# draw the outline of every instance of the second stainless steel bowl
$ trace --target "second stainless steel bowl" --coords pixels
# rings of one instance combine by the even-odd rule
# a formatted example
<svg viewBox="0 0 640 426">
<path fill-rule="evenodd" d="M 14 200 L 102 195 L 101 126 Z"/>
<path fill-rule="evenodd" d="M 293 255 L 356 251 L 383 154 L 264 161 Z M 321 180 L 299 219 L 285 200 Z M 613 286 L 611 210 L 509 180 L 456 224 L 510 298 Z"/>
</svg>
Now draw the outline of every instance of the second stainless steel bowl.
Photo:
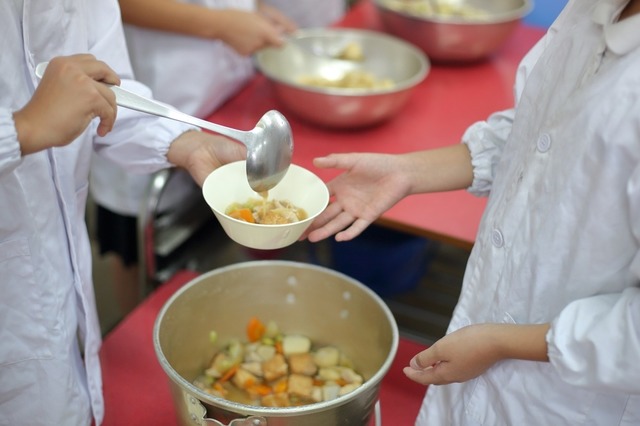
<svg viewBox="0 0 640 426">
<path fill-rule="evenodd" d="M 285 106 L 282 110 L 285 114 L 289 112 L 313 124 L 333 128 L 355 128 L 377 124 L 398 114 L 407 102 L 415 86 L 422 82 L 429 72 L 430 64 L 424 53 L 409 43 L 384 33 L 366 30 L 336 29 L 300 30 L 291 36 L 294 40 L 282 48 L 268 48 L 258 53 L 255 57 L 257 68 L 272 82 L 276 97 Z M 304 84 L 299 81 L 301 76 L 318 76 L 330 79 L 339 79 L 344 73 L 355 70 L 367 72 L 380 79 L 389 79 L 393 81 L 393 87 L 367 89 L 320 87 Z M 337 60 L 310 54 L 305 50 L 333 52 L 338 47 L 348 43 L 356 43 L 363 49 L 364 61 Z"/>
<path fill-rule="evenodd" d="M 528 14 L 532 7 L 532 0 L 437 0 L 442 4 L 450 4 L 456 8 L 482 11 L 482 16 L 456 16 L 434 13 L 412 13 L 408 6 L 417 3 L 429 3 L 424 0 L 416 0 L 412 2 L 393 0 L 373 0 L 385 31 L 412 43 L 422 49 L 433 62 L 470 62 L 487 58 L 501 47 L 520 23 L 522 18 Z"/>
</svg>

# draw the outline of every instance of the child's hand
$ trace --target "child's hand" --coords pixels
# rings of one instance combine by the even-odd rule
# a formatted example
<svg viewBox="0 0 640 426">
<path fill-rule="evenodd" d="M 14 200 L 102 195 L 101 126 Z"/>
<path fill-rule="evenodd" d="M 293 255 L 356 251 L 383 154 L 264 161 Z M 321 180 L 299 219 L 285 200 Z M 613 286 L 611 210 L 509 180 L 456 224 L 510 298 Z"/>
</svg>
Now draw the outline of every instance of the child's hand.
<svg viewBox="0 0 640 426">
<path fill-rule="evenodd" d="M 462 382 L 476 378 L 497 362 L 506 359 L 513 359 L 544 362 L 548 362 L 546 335 L 550 327 L 549 323 L 537 324 L 491 324 L 487 323 L 468 326 L 451 333 L 439 340 L 429 348 L 419 353 L 411 360 L 410 365 L 403 370 L 407 377 L 414 381 L 425 385 L 434 384 L 438 385 L 456 382 Z"/>
<path fill-rule="evenodd" d="M 202 186 L 207 176 L 215 169 L 225 164 L 246 159 L 246 149 L 244 145 L 223 136 L 211 134 L 207 132 L 195 131 L 191 131 L 182 134 L 171 144 L 167 157 L 170 162 L 188 171 L 198 185 Z"/>
<path fill-rule="evenodd" d="M 406 179 L 399 161 L 399 157 L 385 154 L 334 154 L 314 160 L 314 165 L 321 168 L 332 168 L 343 169 L 344 173 L 328 183 L 330 194 L 334 199 L 324 212 L 317 218 L 303 237 L 307 237 L 310 241 L 315 242 L 336 234 L 336 241 L 344 241 L 352 239 L 363 231 L 381 215 L 408 194 L 410 184 Z"/>
<path fill-rule="evenodd" d="M 425 385 L 439 385 L 470 380 L 479 376 L 495 363 L 502 359 L 494 338 L 495 328 L 502 326 L 498 324 L 480 324 L 462 328 L 442 338 L 427 349 L 417 354 L 410 362 L 410 366 L 403 369 L 406 376 L 413 381 Z"/>
<path fill-rule="evenodd" d="M 258 13 L 232 9 L 226 9 L 218 12 L 225 16 L 218 28 L 218 38 L 233 49 L 240 55 L 250 55 L 263 48 L 271 46 L 279 46 L 284 43 L 283 32 L 283 27 L 279 24 L 274 23 L 271 17 L 267 17 Z"/>
<path fill-rule="evenodd" d="M 30 101 L 21 110 L 14 112 L 14 120 L 22 153 L 27 154 L 49 148 L 68 144 L 81 134 L 95 117 L 99 117 L 100 121 L 97 131 L 102 136 L 110 131 L 115 121 L 117 108 L 113 92 L 103 83 L 120 84 L 119 78 L 114 71 L 105 64 L 88 53 L 70 56 L 53 58 L 50 62 Z"/>
<path fill-rule="evenodd" d="M 286 33 L 290 33 L 297 30 L 297 24 L 286 16 L 276 8 L 267 4 L 264 4 L 261 0 L 258 3 L 258 12 L 272 22 L 276 27 L 280 28 L 282 32 Z"/>
</svg>

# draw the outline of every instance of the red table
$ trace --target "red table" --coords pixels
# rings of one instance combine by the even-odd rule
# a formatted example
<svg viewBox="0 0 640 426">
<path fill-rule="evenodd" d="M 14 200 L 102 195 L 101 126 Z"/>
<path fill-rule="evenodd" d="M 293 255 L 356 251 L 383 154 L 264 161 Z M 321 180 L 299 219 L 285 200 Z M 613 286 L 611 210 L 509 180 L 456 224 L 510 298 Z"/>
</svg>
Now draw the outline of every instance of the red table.
<svg viewBox="0 0 640 426">
<path fill-rule="evenodd" d="M 361 151 L 398 153 L 433 148 L 458 143 L 466 127 L 477 120 L 484 119 L 492 112 L 510 107 L 513 103 L 512 89 L 517 65 L 522 57 L 544 33 L 542 29 L 522 24 L 515 32 L 510 40 L 489 60 L 476 64 L 461 66 L 432 65 L 430 73 L 417 88 L 409 102 L 398 116 L 378 126 L 352 131 L 334 131 L 307 124 L 296 117 L 294 113 L 278 103 L 269 82 L 261 75 L 256 76 L 247 87 L 210 117 L 211 121 L 232 127 L 250 130 L 267 109 L 280 109 L 292 125 L 294 140 L 293 162 L 313 171 L 326 181 L 335 175 L 334 171 L 315 169 L 312 164 L 312 158 L 336 152 L 357 152 Z M 485 206 L 485 199 L 477 198 L 463 191 L 418 195 L 406 198 L 382 216 L 378 223 L 392 228 L 464 247 L 470 247 L 475 239 L 479 221 Z M 381 23 L 371 0 L 361 0 L 340 23 L 340 27 L 349 27 L 382 30 Z"/>
<path fill-rule="evenodd" d="M 128 426 L 139 425 L 172 426 L 177 424 L 176 414 L 169 388 L 168 379 L 157 360 L 154 350 L 152 336 L 155 319 L 165 302 L 183 285 L 198 275 L 193 272 L 181 272 L 162 285 L 105 337 L 100 354 L 103 374 L 103 385 L 106 408 L 106 413 L 103 426 Z M 408 425 L 413 424 L 425 392 L 425 387 L 412 382 L 404 376 L 402 369 L 414 355 L 425 348 L 425 346 L 402 337 L 396 357 L 388 373 L 382 382 L 380 397 L 383 426 Z"/>
</svg>

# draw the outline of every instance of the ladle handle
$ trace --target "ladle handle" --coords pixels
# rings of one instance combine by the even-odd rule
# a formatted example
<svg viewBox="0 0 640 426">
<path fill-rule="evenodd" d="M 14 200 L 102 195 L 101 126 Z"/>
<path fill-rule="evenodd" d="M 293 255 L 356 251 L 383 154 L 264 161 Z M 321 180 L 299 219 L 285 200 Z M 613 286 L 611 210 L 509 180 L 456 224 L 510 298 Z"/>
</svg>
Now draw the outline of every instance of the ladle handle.
<svg viewBox="0 0 640 426">
<path fill-rule="evenodd" d="M 248 135 L 247 132 L 230 128 L 220 125 L 189 115 L 151 99 L 144 97 L 117 86 L 109 85 L 110 88 L 116 96 L 116 103 L 120 106 L 130 109 L 183 122 L 190 124 L 230 137 L 246 144 Z"/>
<path fill-rule="evenodd" d="M 167 118 L 193 125 L 224 135 L 239 141 L 248 146 L 251 140 L 250 132 L 234 129 L 206 121 L 181 112 L 175 109 L 117 86 L 106 84 L 115 93 L 117 105 L 137 111 Z M 42 62 L 37 65 L 35 71 L 37 77 L 41 79 L 49 62 Z"/>
</svg>

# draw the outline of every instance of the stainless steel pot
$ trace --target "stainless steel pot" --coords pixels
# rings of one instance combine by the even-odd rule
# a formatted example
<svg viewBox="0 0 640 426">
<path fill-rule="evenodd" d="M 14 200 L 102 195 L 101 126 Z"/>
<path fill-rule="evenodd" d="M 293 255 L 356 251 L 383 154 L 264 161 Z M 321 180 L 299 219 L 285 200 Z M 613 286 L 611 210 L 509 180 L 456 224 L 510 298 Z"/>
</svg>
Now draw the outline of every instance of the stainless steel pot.
<svg viewBox="0 0 640 426">
<path fill-rule="evenodd" d="M 386 305 L 374 292 L 354 279 L 329 269 L 304 263 L 285 261 L 254 261 L 236 264 L 211 271 L 189 282 L 168 300 L 157 317 L 153 334 L 156 355 L 169 379 L 172 395 L 181 425 L 225 425 L 314 426 L 367 425 L 372 417 L 377 400 L 382 379 L 389 369 L 397 351 L 399 335 L 395 319 Z M 191 383 L 206 368 L 216 349 L 209 340 L 209 331 L 216 330 L 221 346 L 233 338 L 243 338 L 249 317 L 256 315 L 263 320 L 275 320 L 284 332 L 304 334 L 317 343 L 334 345 L 351 358 L 356 368 L 366 378 L 363 386 L 335 400 L 297 407 L 275 408 L 244 405 L 206 394 Z"/>
</svg>

